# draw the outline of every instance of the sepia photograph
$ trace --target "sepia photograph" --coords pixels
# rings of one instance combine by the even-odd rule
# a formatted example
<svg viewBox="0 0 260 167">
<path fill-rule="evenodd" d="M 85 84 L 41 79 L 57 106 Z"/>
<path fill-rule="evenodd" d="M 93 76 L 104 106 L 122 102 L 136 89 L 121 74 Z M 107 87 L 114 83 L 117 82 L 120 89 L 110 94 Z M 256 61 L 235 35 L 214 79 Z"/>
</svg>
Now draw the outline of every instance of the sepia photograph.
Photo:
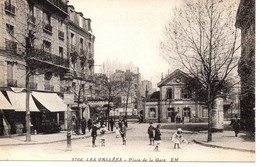
<svg viewBox="0 0 260 167">
<path fill-rule="evenodd" d="M 0 162 L 13 161 L 49 161 L 94 163 L 113 162 L 166 162 L 171 165 L 177 162 L 213 162 L 256 163 L 255 86 L 255 54 L 256 0 L 250 0 L 0 0 Z"/>
</svg>

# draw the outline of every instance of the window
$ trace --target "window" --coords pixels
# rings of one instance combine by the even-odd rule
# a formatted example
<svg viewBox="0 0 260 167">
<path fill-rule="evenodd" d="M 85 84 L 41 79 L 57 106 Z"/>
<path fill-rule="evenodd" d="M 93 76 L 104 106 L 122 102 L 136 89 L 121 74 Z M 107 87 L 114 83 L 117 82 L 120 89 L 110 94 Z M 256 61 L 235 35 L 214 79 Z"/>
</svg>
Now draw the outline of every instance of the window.
<svg viewBox="0 0 260 167">
<path fill-rule="evenodd" d="M 83 40 L 84 39 L 80 38 L 80 49 L 83 49 Z"/>
<path fill-rule="evenodd" d="M 43 12 L 43 16 L 44 18 L 43 19 L 46 25 L 47 24 L 51 25 L 51 15 L 49 13 L 45 12 Z"/>
<path fill-rule="evenodd" d="M 90 93 L 92 94 L 92 90 L 93 92 L 92 87 L 92 86 L 89 86 Z"/>
<path fill-rule="evenodd" d="M 202 117 L 208 117 L 208 108 L 203 108 L 202 115 Z"/>
<path fill-rule="evenodd" d="M 13 68 L 14 64 L 11 62 L 7 62 L 7 78 L 8 80 L 12 80 L 13 78 Z"/>
<path fill-rule="evenodd" d="M 29 15 L 34 16 L 34 7 L 33 3 L 29 2 L 28 5 L 29 11 Z"/>
<path fill-rule="evenodd" d="M 166 92 L 167 99 L 172 99 L 172 89 L 170 88 L 168 88 Z"/>
<path fill-rule="evenodd" d="M 184 89 L 182 89 L 182 98 L 185 99 L 191 99 L 192 95 L 191 97 L 191 91 Z"/>
<path fill-rule="evenodd" d="M 59 55 L 63 60 L 63 47 L 59 47 Z"/>
<path fill-rule="evenodd" d="M 8 33 L 8 34 L 13 35 L 14 35 L 14 26 L 10 25 L 11 24 L 6 24 L 6 29 Z"/>
<path fill-rule="evenodd" d="M 74 45 L 74 35 L 75 34 L 71 33 L 71 44 Z"/>
<path fill-rule="evenodd" d="M 51 43 L 47 41 L 44 40 L 43 43 L 43 49 L 46 53 L 47 52 L 51 53 Z"/>
<path fill-rule="evenodd" d="M 149 111 L 149 117 L 156 118 L 156 115 L 155 108 L 150 108 Z"/>
<path fill-rule="evenodd" d="M 91 43 L 89 41 L 88 45 L 88 49 L 90 53 L 91 51 Z"/>
</svg>

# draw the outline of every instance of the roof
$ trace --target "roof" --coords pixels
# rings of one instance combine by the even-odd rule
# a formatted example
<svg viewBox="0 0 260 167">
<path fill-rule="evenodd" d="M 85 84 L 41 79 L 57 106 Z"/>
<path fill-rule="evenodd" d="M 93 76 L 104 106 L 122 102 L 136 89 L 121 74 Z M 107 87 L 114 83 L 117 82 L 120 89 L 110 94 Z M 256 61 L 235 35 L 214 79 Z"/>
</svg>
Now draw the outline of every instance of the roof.
<svg viewBox="0 0 260 167">
<path fill-rule="evenodd" d="M 147 98 L 146 97 L 146 101 L 158 101 L 160 98 L 160 91 L 157 91 L 153 93 Z"/>
<path fill-rule="evenodd" d="M 185 77 L 189 77 L 188 74 L 185 73 L 179 69 L 176 69 L 175 71 L 170 74 L 158 83 L 157 86 L 160 87 L 171 80 L 173 78 L 177 75 L 181 75 Z"/>
</svg>

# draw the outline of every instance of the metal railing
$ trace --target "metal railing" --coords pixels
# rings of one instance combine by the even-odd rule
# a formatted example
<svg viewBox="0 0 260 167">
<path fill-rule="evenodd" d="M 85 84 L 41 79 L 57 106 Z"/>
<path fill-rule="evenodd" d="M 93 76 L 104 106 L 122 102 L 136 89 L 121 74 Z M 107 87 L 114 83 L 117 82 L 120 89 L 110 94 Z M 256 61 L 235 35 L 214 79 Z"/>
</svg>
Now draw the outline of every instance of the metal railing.
<svg viewBox="0 0 260 167">
<path fill-rule="evenodd" d="M 66 3 L 65 3 L 61 0 L 48 0 L 46 1 L 52 4 L 56 6 L 54 7 L 57 7 L 66 13 L 67 13 L 67 7 Z"/>
<path fill-rule="evenodd" d="M 63 58 L 58 56 L 45 51 L 42 49 L 33 49 L 32 52 L 31 57 L 32 57 L 39 60 L 46 61 L 52 63 L 56 65 L 60 65 L 68 68 L 69 66 L 69 59 Z"/>
</svg>

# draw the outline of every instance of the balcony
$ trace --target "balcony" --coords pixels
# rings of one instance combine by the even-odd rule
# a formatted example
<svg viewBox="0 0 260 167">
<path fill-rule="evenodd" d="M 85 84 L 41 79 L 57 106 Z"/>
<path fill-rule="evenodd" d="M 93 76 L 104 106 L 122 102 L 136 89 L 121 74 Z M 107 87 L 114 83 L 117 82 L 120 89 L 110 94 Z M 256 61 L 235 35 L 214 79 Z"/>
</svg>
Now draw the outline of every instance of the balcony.
<svg viewBox="0 0 260 167">
<path fill-rule="evenodd" d="M 59 39 L 64 40 L 64 36 L 65 36 L 63 31 L 60 31 L 59 29 L 58 34 Z"/>
<path fill-rule="evenodd" d="M 5 1 L 5 10 L 8 14 L 15 15 L 15 6 L 10 3 L 11 2 Z"/>
<path fill-rule="evenodd" d="M 49 91 L 54 91 L 54 86 L 49 84 L 44 84 L 44 90 Z"/>
<path fill-rule="evenodd" d="M 33 15 L 29 14 L 27 14 L 28 22 L 29 23 L 33 24 L 34 25 L 35 25 L 36 19 Z"/>
<path fill-rule="evenodd" d="M 29 87 L 32 89 L 37 89 L 37 83 L 33 82 L 29 82 Z"/>
<path fill-rule="evenodd" d="M 58 56 L 45 51 L 42 49 L 33 49 L 31 54 L 31 58 L 33 58 L 40 61 L 45 61 L 45 62 L 50 64 L 62 66 L 66 68 L 69 68 L 69 59 L 63 58 Z"/>
<path fill-rule="evenodd" d="M 45 32 L 51 35 L 52 33 L 52 26 L 48 23 L 43 23 L 43 28 L 44 32 Z"/>
<path fill-rule="evenodd" d="M 6 39 L 6 51 L 11 54 L 17 54 L 17 43 L 11 40 Z"/>
<path fill-rule="evenodd" d="M 7 79 L 7 85 L 11 87 L 17 87 L 17 80 L 13 79 Z"/>
<path fill-rule="evenodd" d="M 53 11 L 54 10 L 58 10 L 57 9 L 65 14 L 67 14 L 67 4 L 65 3 L 61 0 L 46 0 L 46 2 L 48 2 L 51 6 L 52 4 L 52 9 L 54 7 Z"/>
</svg>

